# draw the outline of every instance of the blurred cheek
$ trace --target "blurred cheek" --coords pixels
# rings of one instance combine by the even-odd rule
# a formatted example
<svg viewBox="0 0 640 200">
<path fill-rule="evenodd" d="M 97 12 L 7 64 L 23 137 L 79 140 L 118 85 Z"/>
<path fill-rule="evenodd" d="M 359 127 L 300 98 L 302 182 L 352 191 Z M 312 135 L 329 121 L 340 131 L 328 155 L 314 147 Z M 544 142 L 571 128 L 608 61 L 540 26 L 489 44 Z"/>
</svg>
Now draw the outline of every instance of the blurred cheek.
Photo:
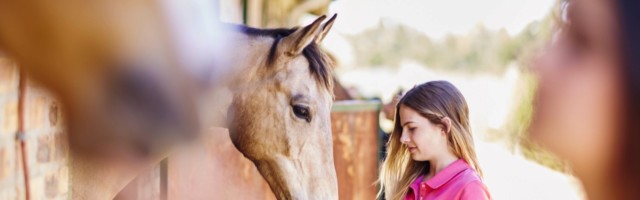
<svg viewBox="0 0 640 200">
<path fill-rule="evenodd" d="M 411 139 L 416 146 L 417 146 L 419 151 L 417 154 L 413 154 L 412 156 L 414 156 L 412 158 L 417 161 L 425 161 L 429 159 L 429 140 L 426 134 L 428 133 L 422 132 L 417 132 L 413 134 Z"/>
<path fill-rule="evenodd" d="M 442 149 L 447 147 L 442 147 L 442 145 L 437 131 L 434 127 L 424 127 L 429 131 L 424 131 L 414 134 L 414 138 L 412 138 L 419 150 L 419 154 L 415 155 L 414 160 L 424 161 L 429 160 L 435 157 L 440 154 Z"/>
<path fill-rule="evenodd" d="M 612 158 L 619 117 L 620 88 L 616 70 L 618 66 L 612 66 L 610 60 L 596 56 L 585 56 L 580 60 L 569 62 L 559 62 L 567 59 L 557 55 L 541 57 L 538 70 L 539 85 L 531 130 L 532 139 L 567 161 L 578 175 L 598 172 L 607 167 L 602 163 L 607 163 Z"/>
</svg>

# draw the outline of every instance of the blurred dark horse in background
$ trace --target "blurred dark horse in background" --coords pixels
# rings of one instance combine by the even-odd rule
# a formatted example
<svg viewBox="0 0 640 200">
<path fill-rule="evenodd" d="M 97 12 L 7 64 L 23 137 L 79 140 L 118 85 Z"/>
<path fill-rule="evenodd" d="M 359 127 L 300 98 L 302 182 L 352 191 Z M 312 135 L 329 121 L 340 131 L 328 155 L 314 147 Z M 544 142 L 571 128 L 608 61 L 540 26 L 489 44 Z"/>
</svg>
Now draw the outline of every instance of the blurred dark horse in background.
<svg viewBox="0 0 640 200">
<path fill-rule="evenodd" d="M 315 47 L 324 37 L 335 18 L 323 25 L 324 16 L 308 26 L 300 29 L 282 29 L 284 35 L 268 35 L 269 30 L 244 29 L 250 45 L 241 47 L 226 46 L 225 41 L 239 36 L 226 36 L 215 19 L 215 6 L 197 0 L 179 1 L 148 0 L 46 1 L 0 0 L 0 51 L 18 62 L 21 69 L 32 79 L 52 91 L 64 106 L 71 150 L 71 199 L 111 199 L 140 172 L 152 166 L 168 154 L 171 149 L 187 139 L 196 137 L 199 130 L 226 116 L 208 113 L 207 106 L 216 107 L 210 97 L 203 98 L 200 93 L 231 82 L 222 84 L 215 80 L 225 80 L 245 84 L 244 88 L 232 90 L 235 101 L 228 109 L 235 110 L 232 120 L 261 115 L 248 109 L 268 111 L 267 107 L 273 105 L 288 107 L 277 114 L 305 120 L 294 123 L 288 120 L 284 126 L 248 127 L 240 120 L 230 124 L 233 133 L 241 134 L 232 137 L 237 147 L 256 164 L 263 175 L 280 198 L 337 198 L 337 183 L 333 166 L 330 129 L 328 125 L 331 101 L 331 87 L 322 89 L 322 81 L 316 83 L 307 69 L 299 66 L 317 65 L 303 49 L 310 45 Z M 274 101 L 256 105 L 244 98 L 253 95 L 251 88 L 276 87 L 280 89 L 260 95 L 291 95 L 293 87 L 307 85 L 293 101 Z M 261 43 L 267 49 L 282 38 L 284 50 L 271 49 L 273 57 L 266 63 L 264 51 L 254 52 L 256 56 L 249 59 L 225 59 L 222 51 L 237 48 L 246 49 Z M 285 140 L 296 144 L 265 143 L 258 141 L 264 139 L 258 132 L 287 133 L 281 137 L 299 137 Z M 293 145 L 288 151 L 301 151 L 294 155 L 284 152 L 272 155 L 258 152 L 272 145 Z M 233 76 L 235 80 L 223 79 L 235 65 L 261 73 Z M 250 63 L 277 64 L 282 67 L 260 68 L 243 67 L 239 63 Z M 271 79 L 272 74 L 294 73 L 302 76 Z M 296 136 L 296 131 L 303 132 L 317 132 L 313 138 Z M 299 156 L 308 153 L 318 155 L 301 163 Z M 311 178 L 304 178 L 308 170 L 322 172 Z M 315 59 L 327 59 L 324 54 L 318 54 Z M 309 99 L 322 101 L 308 105 Z M 272 123 L 265 117 L 263 125 Z M 322 161 L 322 167 L 318 167 L 317 161 Z M 235 53 L 246 54 L 242 49 Z"/>
<path fill-rule="evenodd" d="M 73 199 L 112 199 L 117 192 L 138 173 L 157 162 L 168 153 L 170 148 L 186 138 L 193 138 L 198 132 L 198 116 L 195 108 L 198 85 L 211 84 L 205 80 L 215 80 L 215 63 L 204 54 L 214 54 L 218 39 L 223 40 L 216 28 L 215 6 L 202 1 L 193 0 L 176 2 L 159 0 L 102 0 L 94 1 L 76 0 L 54 1 L 0 0 L 0 51 L 18 63 L 22 71 L 30 78 L 52 92 L 63 105 L 71 150 L 71 178 Z M 212 75 L 207 77 L 197 77 L 201 74 Z M 196 77 L 204 81 L 193 81 Z"/>
</svg>

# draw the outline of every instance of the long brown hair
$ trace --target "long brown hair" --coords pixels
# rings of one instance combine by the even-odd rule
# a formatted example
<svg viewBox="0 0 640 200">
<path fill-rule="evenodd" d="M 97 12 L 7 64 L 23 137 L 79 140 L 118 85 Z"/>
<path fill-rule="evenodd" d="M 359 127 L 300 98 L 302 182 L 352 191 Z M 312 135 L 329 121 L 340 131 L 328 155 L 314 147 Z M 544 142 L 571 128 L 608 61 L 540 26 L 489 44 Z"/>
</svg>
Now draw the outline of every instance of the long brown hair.
<svg viewBox="0 0 640 200">
<path fill-rule="evenodd" d="M 384 191 L 386 199 L 402 199 L 406 194 L 411 183 L 419 176 L 428 172 L 430 167 L 429 161 L 421 162 L 412 160 L 406 146 L 401 143 L 400 138 L 403 130 L 400 120 L 399 112 L 400 104 L 415 110 L 423 117 L 427 118 L 431 123 L 444 125 L 442 119 L 448 117 L 451 121 L 450 134 L 448 134 L 448 146 L 450 151 L 459 158 L 465 160 L 482 177 L 482 172 L 478 164 L 469 122 L 469 116 L 468 107 L 465 99 L 458 89 L 453 85 L 446 81 L 432 81 L 415 86 L 405 94 L 401 98 L 396 106 L 395 112 L 394 127 L 387 145 L 388 145 L 387 157 L 381 167 L 379 179 L 381 186 L 378 196 L 380 197 Z"/>
</svg>

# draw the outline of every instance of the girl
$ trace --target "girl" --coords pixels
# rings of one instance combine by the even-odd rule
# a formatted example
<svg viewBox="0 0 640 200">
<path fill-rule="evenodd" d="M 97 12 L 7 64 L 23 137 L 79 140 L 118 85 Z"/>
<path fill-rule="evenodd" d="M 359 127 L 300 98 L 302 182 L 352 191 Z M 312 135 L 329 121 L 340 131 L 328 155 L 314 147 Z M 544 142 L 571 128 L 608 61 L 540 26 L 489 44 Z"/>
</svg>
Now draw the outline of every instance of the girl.
<svg viewBox="0 0 640 200">
<path fill-rule="evenodd" d="M 566 2 L 561 26 L 550 45 L 537 61 L 535 69 L 539 77 L 538 91 L 531 130 L 531 137 L 566 161 L 573 172 L 583 183 L 588 199 L 640 199 L 640 34 L 640 0 L 572 0 Z"/>
<path fill-rule="evenodd" d="M 445 81 L 433 81 L 416 86 L 410 90 L 401 98 L 396 106 L 394 129 L 389 138 L 387 157 L 382 166 L 380 177 L 381 188 L 379 196 L 384 192 L 387 200 L 407 199 L 491 199 L 488 191 L 480 177 L 481 172 L 476 157 L 469 123 L 468 108 L 465 99 L 455 86 Z"/>
</svg>

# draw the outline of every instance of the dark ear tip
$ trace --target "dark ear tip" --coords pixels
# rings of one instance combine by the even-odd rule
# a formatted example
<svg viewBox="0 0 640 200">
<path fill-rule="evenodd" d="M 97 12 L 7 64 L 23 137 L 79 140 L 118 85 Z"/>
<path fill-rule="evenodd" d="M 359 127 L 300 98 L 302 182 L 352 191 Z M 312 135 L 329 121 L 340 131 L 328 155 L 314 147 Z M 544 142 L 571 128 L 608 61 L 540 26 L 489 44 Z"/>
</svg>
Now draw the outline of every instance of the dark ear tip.
<svg viewBox="0 0 640 200">
<path fill-rule="evenodd" d="M 323 15 L 319 17 L 316 21 L 323 21 L 328 17 L 325 15 Z"/>
<path fill-rule="evenodd" d="M 321 22 L 323 22 L 326 18 L 327 16 L 325 15 L 323 15 L 319 17 L 310 24 L 307 26 L 312 26 L 317 24 L 321 24 Z"/>
</svg>

